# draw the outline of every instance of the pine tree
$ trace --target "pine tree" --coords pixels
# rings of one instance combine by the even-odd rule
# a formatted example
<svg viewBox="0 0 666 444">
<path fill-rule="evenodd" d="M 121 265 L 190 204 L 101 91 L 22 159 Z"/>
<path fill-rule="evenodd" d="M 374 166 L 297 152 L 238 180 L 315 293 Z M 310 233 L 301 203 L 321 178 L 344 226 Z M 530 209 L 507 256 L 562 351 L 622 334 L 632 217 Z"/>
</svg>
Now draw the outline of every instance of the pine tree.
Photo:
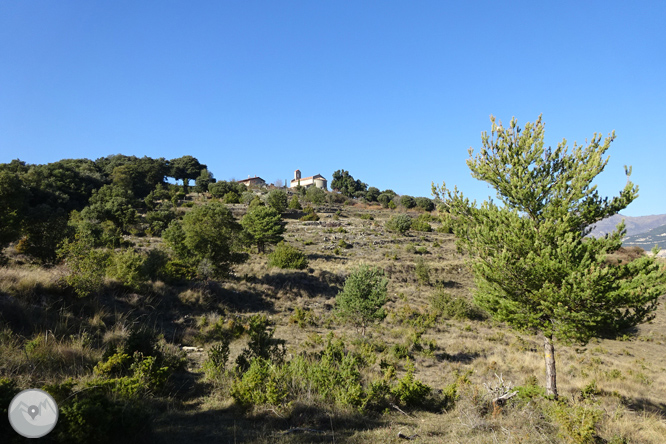
<svg viewBox="0 0 666 444">
<path fill-rule="evenodd" d="M 605 167 L 609 158 L 602 158 L 615 137 L 614 131 L 603 141 L 597 133 L 585 147 L 575 144 L 570 153 L 564 139 L 555 150 L 544 148 L 544 125 L 540 116 L 534 124 L 527 123 L 522 131 L 514 119 L 506 129 L 492 117 L 491 135 L 483 133 L 481 151 L 475 158 L 471 147 L 467 163 L 474 177 L 490 184 L 496 191 L 502 206 L 488 200 L 478 207 L 460 192 L 433 185 L 433 194 L 445 198 L 444 205 L 458 242 L 458 248 L 469 252 L 471 265 L 475 275 L 475 302 L 499 320 L 519 329 L 543 334 L 547 394 L 557 397 L 554 339 L 567 343 L 586 344 L 592 337 L 604 337 L 652 319 L 660 296 L 666 290 L 664 269 L 651 257 L 645 256 L 628 263 L 612 265 L 605 261 L 606 255 L 620 248 L 625 224 L 619 224 L 614 232 L 601 238 L 587 238 L 595 223 L 624 209 L 638 196 L 638 187 L 629 181 L 616 198 L 601 198 L 592 181 Z M 628 179 L 631 170 L 624 168 Z"/>
<path fill-rule="evenodd" d="M 362 264 L 353 270 L 346 280 L 343 289 L 336 297 L 336 308 L 338 316 L 345 321 L 361 329 L 363 336 L 367 328 L 372 322 L 385 318 L 386 313 L 383 307 L 387 299 L 387 289 L 388 281 L 381 269 Z"/>
<path fill-rule="evenodd" d="M 251 206 L 245 216 L 242 218 L 241 223 L 251 242 L 257 245 L 258 253 L 264 253 L 266 244 L 276 244 L 283 240 L 282 235 L 285 229 L 279 213 L 273 207 L 261 206 Z"/>
</svg>

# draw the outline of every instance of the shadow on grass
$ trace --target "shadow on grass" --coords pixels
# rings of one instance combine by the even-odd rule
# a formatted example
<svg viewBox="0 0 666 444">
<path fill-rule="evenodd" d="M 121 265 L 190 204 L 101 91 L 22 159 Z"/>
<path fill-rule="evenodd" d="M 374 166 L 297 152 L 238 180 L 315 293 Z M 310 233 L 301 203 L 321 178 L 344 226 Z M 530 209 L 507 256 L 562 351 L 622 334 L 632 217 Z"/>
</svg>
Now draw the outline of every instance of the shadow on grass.
<svg viewBox="0 0 666 444">
<path fill-rule="evenodd" d="M 273 274 L 267 274 L 257 279 L 257 282 L 272 287 L 276 295 L 289 295 L 301 297 L 310 297 L 323 296 L 327 298 L 335 297 L 344 284 L 344 278 L 337 274 L 326 271 L 321 271 L 316 274 L 311 274 L 305 271 L 287 271 Z"/>
<path fill-rule="evenodd" d="M 654 413 L 660 415 L 662 419 L 666 419 L 666 403 L 660 402 L 654 402 L 648 399 L 642 398 L 625 398 L 621 401 L 626 407 L 634 411 L 639 412 L 647 412 Z"/>
<path fill-rule="evenodd" d="M 481 355 L 477 352 L 459 352 L 454 354 L 450 354 L 444 352 L 435 355 L 437 359 L 451 362 L 458 362 L 468 364 L 472 362 Z"/>
<path fill-rule="evenodd" d="M 444 288 L 462 288 L 465 286 L 460 283 L 452 280 L 440 280 L 436 282 L 436 286 L 440 285 Z"/>
<path fill-rule="evenodd" d="M 205 395 L 207 390 L 209 390 L 209 385 L 201 381 L 201 374 L 194 373 L 190 371 L 183 370 L 174 372 L 169 379 L 167 391 L 169 397 L 177 399 L 181 402 L 189 402 L 197 399 Z"/>
<path fill-rule="evenodd" d="M 153 443 L 180 443 L 184 442 L 197 444 L 224 443 L 317 443 L 344 442 L 354 434 L 361 430 L 369 430 L 385 426 L 381 420 L 353 413 L 341 412 L 333 412 L 329 409 L 312 406 L 295 404 L 289 413 L 280 413 L 281 417 L 270 411 L 252 416 L 247 415 L 234 406 L 207 410 L 188 409 L 167 411 L 156 418 L 153 424 Z"/>
<path fill-rule="evenodd" d="M 309 260 L 314 260 L 321 259 L 330 262 L 334 262 L 345 263 L 347 262 L 347 258 L 333 254 L 308 253 L 307 254 Z"/>
</svg>

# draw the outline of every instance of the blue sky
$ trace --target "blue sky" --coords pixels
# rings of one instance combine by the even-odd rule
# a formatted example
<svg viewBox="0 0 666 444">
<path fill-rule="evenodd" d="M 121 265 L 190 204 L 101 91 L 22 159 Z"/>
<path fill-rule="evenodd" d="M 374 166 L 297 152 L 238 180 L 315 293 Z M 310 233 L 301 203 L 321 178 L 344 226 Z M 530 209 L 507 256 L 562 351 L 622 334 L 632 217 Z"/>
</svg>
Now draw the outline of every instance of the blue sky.
<svg viewBox="0 0 666 444">
<path fill-rule="evenodd" d="M 612 160 L 597 181 L 602 195 L 615 195 L 625 184 L 623 164 L 633 164 L 632 180 L 640 186 L 640 197 L 622 213 L 633 216 L 666 213 L 663 181 L 666 147 L 662 133 L 666 120 L 666 1 L 507 2 L 473 1 L 170 1 L 5 1 L 0 2 L 0 163 L 19 158 L 30 163 L 46 163 L 65 158 L 94 158 L 116 154 L 172 158 L 191 154 L 207 165 L 219 180 L 257 175 L 270 182 L 291 178 L 296 167 L 306 176 L 319 173 L 330 179 L 333 171 L 343 169 L 372 186 L 417 196 L 429 196 L 431 182 L 455 185 L 470 197 L 481 201 L 494 193 L 485 184 L 472 179 L 465 163 L 468 147 L 480 148 L 482 131 L 490 131 L 490 114 L 507 123 L 514 115 L 522 126 L 542 114 L 546 125 L 546 144 L 554 146 L 565 137 L 571 144 L 616 130 L 617 138 L 609 152 Z"/>
</svg>

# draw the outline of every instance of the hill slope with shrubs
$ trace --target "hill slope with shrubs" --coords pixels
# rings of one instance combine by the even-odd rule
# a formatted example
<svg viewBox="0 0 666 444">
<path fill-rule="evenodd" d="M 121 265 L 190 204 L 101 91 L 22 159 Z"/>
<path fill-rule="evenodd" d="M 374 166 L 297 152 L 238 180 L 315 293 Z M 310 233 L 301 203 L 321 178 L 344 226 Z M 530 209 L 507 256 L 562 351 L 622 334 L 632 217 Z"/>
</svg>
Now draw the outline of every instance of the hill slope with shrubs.
<svg viewBox="0 0 666 444">
<path fill-rule="evenodd" d="M 96 216 L 85 202 L 71 208 L 65 221 L 69 235 L 55 246 L 47 264 L 20 239 L 7 242 L 0 279 L 0 403 L 5 409 L 13 395 L 28 387 L 44 388 L 60 405 L 60 420 L 50 437 L 56 442 L 246 442 L 250 443 L 401 442 L 411 436 L 415 442 L 508 443 L 662 443 L 666 432 L 666 312 L 661 305 L 654 320 L 613 339 L 594 339 L 586 347 L 563 346 L 558 349 L 560 401 L 549 399 L 544 392 L 543 357 L 539 338 L 496 322 L 472 303 L 473 277 L 431 198 L 410 198 L 373 189 L 368 200 L 348 183 L 348 195 L 239 187 L 236 183 L 211 182 L 210 173 L 201 173 L 197 193 L 186 194 L 181 186 L 136 183 L 131 194 L 122 194 L 122 168 L 106 186 L 121 188 L 89 194 Z M 174 174 L 193 179 L 197 166 L 182 160 Z M 0 435 L 19 443 L 5 419 Z M 638 253 L 619 251 L 611 260 L 631 260 Z M 261 237 L 258 227 L 270 227 L 270 236 Z"/>
</svg>

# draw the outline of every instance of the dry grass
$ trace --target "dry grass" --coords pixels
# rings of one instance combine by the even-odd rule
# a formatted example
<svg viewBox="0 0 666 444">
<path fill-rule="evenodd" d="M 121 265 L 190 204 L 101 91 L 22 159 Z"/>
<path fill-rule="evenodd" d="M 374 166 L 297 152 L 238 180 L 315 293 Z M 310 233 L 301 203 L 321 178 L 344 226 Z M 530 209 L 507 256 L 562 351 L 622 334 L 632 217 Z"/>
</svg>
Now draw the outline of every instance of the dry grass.
<svg viewBox="0 0 666 444">
<path fill-rule="evenodd" d="M 472 276 L 455 247 L 454 236 L 436 231 L 427 233 L 409 232 L 406 237 L 385 231 L 384 223 L 395 212 L 367 206 L 343 207 L 340 217 L 321 211 L 319 222 L 303 222 L 288 217 L 285 239 L 308 255 L 309 267 L 302 271 L 268 268 L 266 255 L 256 255 L 235 269 L 234 276 L 227 281 L 176 287 L 156 281 L 148 295 L 128 294 L 112 289 L 106 298 L 95 302 L 67 300 L 48 314 L 38 308 L 44 298 L 62 294 L 62 268 L 43 269 L 25 266 L 0 268 L 0 299 L 5 333 L 0 333 L 0 377 L 30 373 L 30 359 L 25 352 L 26 345 L 50 329 L 56 338 L 47 345 L 36 345 L 54 366 L 33 371 L 30 380 L 78 377 L 83 380 L 105 347 L 125 341 L 133 325 L 146 325 L 159 330 L 172 346 L 199 346 L 188 354 L 188 371 L 177 376 L 167 408 L 156 416 L 154 425 L 156 442 L 206 442 L 299 443 L 322 442 L 349 443 L 404 442 L 397 434 L 418 435 L 418 443 L 566 443 L 556 421 L 546 413 L 545 401 L 515 401 L 496 411 L 488 410 L 488 395 L 482 384 L 494 381 L 497 374 L 517 385 L 526 385 L 535 377 L 541 386 L 545 383 L 542 344 L 539 337 L 524 335 L 491 320 L 443 319 L 428 324 L 433 294 L 443 290 L 452 297 L 471 301 Z M 286 340 L 287 356 L 322 349 L 323 338 L 331 331 L 353 350 L 374 350 L 375 360 L 366 371 L 368 375 L 379 375 L 381 359 L 395 363 L 401 376 L 407 361 L 396 356 L 395 349 L 404 346 L 416 366 L 416 377 L 437 390 L 444 389 L 465 374 L 469 383 L 461 387 L 456 407 L 441 413 L 414 411 L 408 416 L 396 411 L 364 416 L 346 410 L 302 402 L 280 409 L 258 409 L 249 415 L 237 409 L 229 395 L 229 378 L 205 383 L 201 365 L 214 338 L 213 325 L 236 319 L 244 320 L 255 313 L 267 314 L 275 326 L 275 337 Z M 662 303 L 654 321 L 619 340 L 596 340 L 584 347 L 556 345 L 558 380 L 561 397 L 574 405 L 583 405 L 603 412 L 596 430 L 602 442 L 663 443 L 666 433 L 666 310 Z M 389 280 L 388 316 L 362 339 L 355 329 L 338 323 L 333 314 L 335 299 L 351 269 L 363 262 L 383 268 Z M 37 319 L 44 328 L 11 335 L 6 328 Z M 429 284 L 419 283 L 415 271 L 418 258 L 423 258 L 430 268 Z M 231 343 L 230 363 L 241 352 L 248 338 L 244 337 Z M 635 250 L 620 251 L 608 260 L 629 260 L 638 255 Z M 421 343 L 435 344 L 433 350 L 425 351 L 414 346 L 414 338 L 421 334 Z M 596 387 L 591 399 L 582 401 L 582 390 L 593 383 Z M 284 433 L 294 427 L 316 429 L 320 432 Z M 298 322 L 295 312 L 306 313 L 307 321 Z M 360 215 L 371 213 L 375 220 L 360 219 Z M 81 335 L 84 330 L 92 338 L 87 344 Z M 336 251 L 342 241 L 352 246 Z"/>
<path fill-rule="evenodd" d="M 52 294 L 57 294 L 63 291 L 63 286 L 62 280 L 65 275 L 66 271 L 63 267 L 46 268 L 33 266 L 11 267 L 0 267 L 0 293 L 5 293 L 20 298 L 33 298 L 45 293 Z"/>
</svg>

